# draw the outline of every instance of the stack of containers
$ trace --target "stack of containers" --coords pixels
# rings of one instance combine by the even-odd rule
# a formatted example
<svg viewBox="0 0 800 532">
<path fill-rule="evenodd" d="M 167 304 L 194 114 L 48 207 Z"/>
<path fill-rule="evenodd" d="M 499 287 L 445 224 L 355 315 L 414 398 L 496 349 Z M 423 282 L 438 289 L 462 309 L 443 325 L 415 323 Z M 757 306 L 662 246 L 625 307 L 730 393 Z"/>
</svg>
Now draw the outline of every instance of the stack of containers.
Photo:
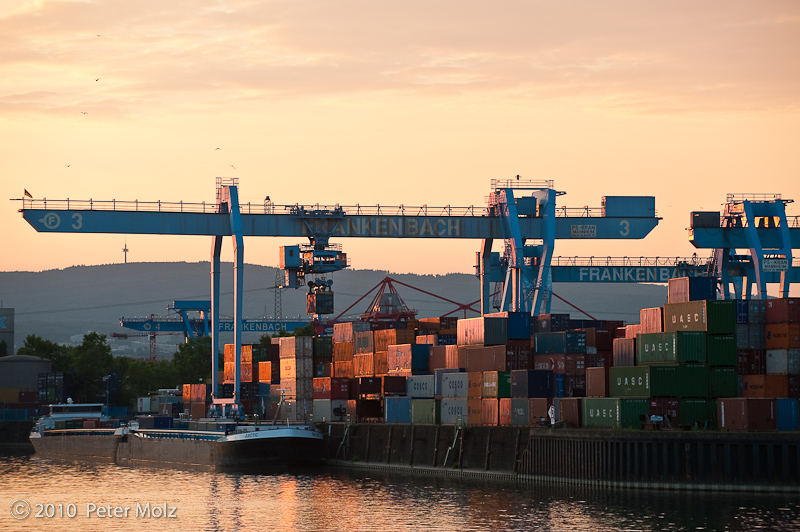
<svg viewBox="0 0 800 532">
<path fill-rule="evenodd" d="M 333 422 L 341 421 L 345 421 L 347 409 L 347 402 L 350 397 L 350 379 L 346 377 L 315 377 L 313 380 L 313 409 L 314 419 L 319 420 L 325 420 Z"/>
<path fill-rule="evenodd" d="M 506 345 L 508 341 L 508 317 L 484 317 L 457 320 L 457 344 L 456 348 L 448 347 L 447 363 L 446 367 L 450 369 L 463 369 L 468 372 L 483 371 L 506 371 Z"/>
<path fill-rule="evenodd" d="M 553 372 L 553 389 L 555 397 L 580 397 L 585 396 L 586 356 L 586 331 L 575 330 L 577 331 L 553 332 L 540 332 L 533 335 L 531 342 L 534 353 L 533 358 L 534 362 L 533 369 Z"/>
<path fill-rule="evenodd" d="M 307 420 L 313 413 L 313 380 L 314 376 L 313 357 L 313 341 L 311 337 L 299 336 L 293 337 L 273 338 L 279 342 L 281 375 L 280 389 L 290 390 L 286 394 L 287 400 L 282 409 L 281 415 L 282 419 L 297 420 Z"/>
<path fill-rule="evenodd" d="M 359 322 L 344 322 L 334 324 L 333 331 L 333 358 L 332 377 L 354 378 L 354 369 L 353 364 L 355 352 L 354 342 L 355 334 L 370 331 L 370 327 L 369 323 L 357 321 Z"/>
<path fill-rule="evenodd" d="M 798 381 L 800 374 L 800 298 L 786 298 L 767 300 L 765 316 L 766 378 L 776 391 L 774 397 L 788 397 L 795 398 L 800 397 L 800 385 Z M 785 394 L 777 391 L 785 389 Z"/>
<path fill-rule="evenodd" d="M 318 336 L 313 338 L 313 355 L 314 377 L 332 377 L 333 348 L 333 339 L 329 336 Z"/>
<path fill-rule="evenodd" d="M 210 391 L 205 384 L 183 384 L 183 405 L 184 411 L 188 413 L 191 420 L 198 420 L 206 417 L 210 400 Z"/>
<path fill-rule="evenodd" d="M 510 397 L 512 415 L 511 424 L 516 425 L 534 425 L 540 423 L 542 419 L 547 417 L 547 410 L 549 406 L 549 400 L 553 395 L 553 374 L 551 370 L 542 370 L 522 369 L 510 371 L 511 380 Z"/>
<path fill-rule="evenodd" d="M 257 407 L 259 398 L 258 373 L 258 364 L 253 362 L 253 344 L 242 344 L 240 355 L 240 380 L 239 399 L 243 414 L 250 416 L 260 412 Z M 235 344 L 224 344 L 224 356 L 222 397 L 233 397 L 235 381 Z"/>
<path fill-rule="evenodd" d="M 357 378 L 362 377 L 371 377 L 375 375 L 375 359 L 374 355 L 375 351 L 374 336 L 374 332 L 370 330 L 366 331 L 358 332 L 353 333 L 354 356 L 353 357 L 353 376 Z"/>
</svg>

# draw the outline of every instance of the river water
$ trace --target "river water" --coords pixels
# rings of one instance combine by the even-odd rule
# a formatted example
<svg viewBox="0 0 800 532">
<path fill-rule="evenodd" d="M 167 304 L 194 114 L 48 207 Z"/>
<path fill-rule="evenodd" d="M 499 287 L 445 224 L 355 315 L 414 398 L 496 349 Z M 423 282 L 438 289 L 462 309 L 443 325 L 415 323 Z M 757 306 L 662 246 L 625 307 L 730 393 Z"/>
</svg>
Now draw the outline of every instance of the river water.
<svg viewBox="0 0 800 532">
<path fill-rule="evenodd" d="M 250 474 L 122 467 L 107 463 L 48 460 L 34 455 L 0 455 L 0 530 L 71 530 L 221 531 L 463 531 L 530 530 L 553 531 L 646 531 L 663 530 L 800 531 L 800 497 L 796 494 L 683 493 L 631 490 L 564 487 L 557 485 L 528 486 L 505 483 L 359 471 L 320 471 L 300 473 Z"/>
</svg>

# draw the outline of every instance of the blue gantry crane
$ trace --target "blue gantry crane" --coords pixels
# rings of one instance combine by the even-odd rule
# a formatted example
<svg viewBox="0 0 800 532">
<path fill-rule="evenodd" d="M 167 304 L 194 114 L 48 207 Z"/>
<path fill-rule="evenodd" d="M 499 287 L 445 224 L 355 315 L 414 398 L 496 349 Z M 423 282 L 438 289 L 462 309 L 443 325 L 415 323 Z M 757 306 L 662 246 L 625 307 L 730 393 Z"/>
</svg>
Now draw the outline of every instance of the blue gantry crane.
<svg viewBox="0 0 800 532">
<path fill-rule="evenodd" d="M 757 299 L 767 299 L 767 283 L 779 283 L 779 297 L 788 297 L 791 282 L 800 282 L 800 267 L 793 259 L 793 249 L 800 249 L 800 216 L 786 216 L 786 205 L 794 201 L 789 199 L 782 199 L 780 194 L 728 194 L 722 213 L 715 211 L 692 211 L 688 238 L 696 248 L 713 250 L 708 272 L 718 278 L 723 298 L 750 299 L 755 285 Z"/>
<path fill-rule="evenodd" d="M 270 201 L 257 204 L 240 204 L 237 178 L 217 178 L 217 201 L 207 203 L 74 200 L 52 200 L 23 197 L 20 211 L 24 219 L 38 232 L 50 233 L 199 235 L 212 237 L 210 323 L 212 342 L 212 395 L 215 405 L 239 404 L 241 335 L 243 329 L 242 304 L 244 265 L 244 236 L 309 237 L 311 263 L 326 268 L 345 267 L 348 261 L 339 248 L 331 248 L 330 238 L 408 238 L 481 240 L 480 265 L 482 311 L 488 312 L 491 294 L 489 268 L 493 240 L 503 240 L 512 259 L 505 299 L 509 310 L 537 310 L 550 276 L 548 270 L 555 241 L 559 239 L 642 239 L 658 225 L 653 197 L 605 197 L 603 209 L 555 209 L 557 194 L 550 181 L 545 183 L 516 180 L 493 181 L 489 203 L 487 207 L 371 206 L 324 206 L 276 205 Z M 221 253 L 223 237 L 231 237 L 233 246 L 234 310 L 232 325 L 236 357 L 234 397 L 222 399 L 216 377 L 219 348 L 219 332 L 223 327 L 219 312 Z M 543 268 L 533 280 L 525 267 L 526 253 Z M 292 265 L 289 276 L 296 284 L 301 270 Z M 527 240 L 541 240 L 539 246 L 527 247 Z M 528 304 L 531 289 L 533 305 Z"/>
</svg>

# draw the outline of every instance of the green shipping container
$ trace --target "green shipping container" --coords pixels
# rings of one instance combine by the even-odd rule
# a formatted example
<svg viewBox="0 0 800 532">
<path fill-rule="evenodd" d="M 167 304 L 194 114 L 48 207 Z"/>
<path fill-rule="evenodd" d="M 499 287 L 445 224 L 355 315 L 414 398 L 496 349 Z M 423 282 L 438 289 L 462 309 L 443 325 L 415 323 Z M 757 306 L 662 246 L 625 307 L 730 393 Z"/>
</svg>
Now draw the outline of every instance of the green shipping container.
<svg viewBox="0 0 800 532">
<path fill-rule="evenodd" d="M 636 339 L 637 345 L 637 365 L 670 364 L 681 362 L 706 362 L 706 333 L 702 331 L 689 331 L 687 332 L 664 332 L 639 334 Z"/>
<path fill-rule="evenodd" d="M 606 428 L 621 428 L 620 403 L 621 399 L 617 398 L 585 398 L 581 401 L 582 407 L 582 421 L 583 427 Z"/>
<path fill-rule="evenodd" d="M 705 364 L 680 364 L 677 370 L 677 397 L 682 398 L 708 398 L 709 394 L 709 382 L 708 369 Z"/>
<path fill-rule="evenodd" d="M 411 402 L 411 422 L 415 424 L 440 424 L 441 416 L 441 401 L 436 399 L 423 399 L 413 398 Z"/>
<path fill-rule="evenodd" d="M 707 345 L 707 360 L 709 366 L 730 366 L 735 367 L 738 363 L 738 358 L 737 343 L 735 334 L 715 335 L 709 334 L 706 339 Z"/>
<path fill-rule="evenodd" d="M 717 401 L 714 399 L 696 399 L 681 399 L 679 403 L 679 425 L 694 426 L 700 428 L 713 429 L 717 429 Z"/>
<path fill-rule="evenodd" d="M 678 365 L 655 365 L 653 366 L 636 366 L 614 367 L 609 368 L 609 389 L 611 397 L 677 397 L 677 373 Z"/>
<path fill-rule="evenodd" d="M 712 367 L 708 369 L 709 387 L 709 398 L 729 398 L 738 396 L 738 389 L 737 368 L 733 367 Z"/>
<path fill-rule="evenodd" d="M 314 337 L 313 344 L 313 356 L 319 358 L 333 358 L 333 341 L 332 337 L 320 336 L 322 337 Z"/>
<path fill-rule="evenodd" d="M 488 371 L 483 373 L 482 388 L 482 397 L 487 398 L 511 398 L 511 375 L 510 371 Z"/>
<path fill-rule="evenodd" d="M 649 419 L 650 401 L 644 398 L 624 398 L 620 400 L 620 410 L 621 424 L 622 428 L 641 429 L 644 422 Z"/>
</svg>

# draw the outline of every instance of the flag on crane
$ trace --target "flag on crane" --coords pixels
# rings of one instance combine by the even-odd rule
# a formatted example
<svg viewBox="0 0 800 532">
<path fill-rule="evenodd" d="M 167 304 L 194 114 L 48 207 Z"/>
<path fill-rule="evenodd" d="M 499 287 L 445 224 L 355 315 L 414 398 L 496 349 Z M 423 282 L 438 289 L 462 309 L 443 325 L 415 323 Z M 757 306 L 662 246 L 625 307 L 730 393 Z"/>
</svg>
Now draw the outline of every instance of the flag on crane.
<svg viewBox="0 0 800 532">
<path fill-rule="evenodd" d="M 28 197 L 32 199 L 33 199 L 33 197 L 29 191 L 26 190 L 28 189 L 24 189 L 24 196 Z"/>
</svg>

